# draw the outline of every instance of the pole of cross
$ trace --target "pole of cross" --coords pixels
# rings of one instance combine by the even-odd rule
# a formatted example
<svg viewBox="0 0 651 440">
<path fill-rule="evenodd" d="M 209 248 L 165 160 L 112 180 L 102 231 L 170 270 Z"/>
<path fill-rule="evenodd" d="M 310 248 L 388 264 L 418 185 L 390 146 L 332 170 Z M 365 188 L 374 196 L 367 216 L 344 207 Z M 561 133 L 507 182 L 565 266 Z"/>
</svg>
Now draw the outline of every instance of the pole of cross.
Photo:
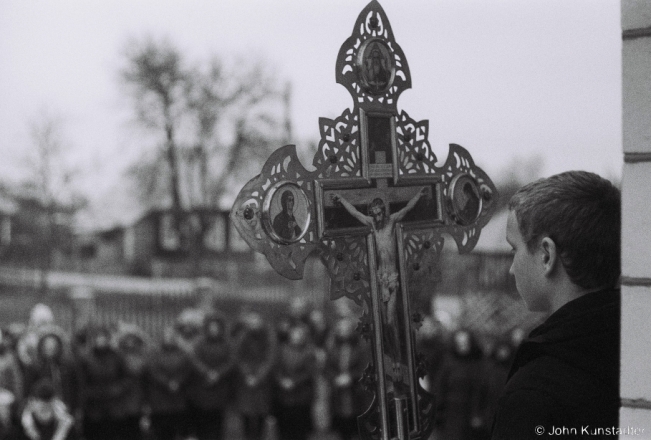
<svg viewBox="0 0 651 440">
<path fill-rule="evenodd" d="M 240 234 L 254 250 L 264 254 L 276 272 L 290 279 L 302 279 L 305 261 L 310 254 L 317 253 L 327 268 L 331 280 L 330 299 L 347 297 L 365 308 L 357 329 L 373 344 L 373 362 L 366 369 L 362 383 L 373 395 L 372 403 L 365 413 L 357 418 L 362 439 L 426 439 L 433 429 L 434 399 L 421 387 L 418 379 L 424 374 L 422 362 L 416 354 L 414 341 L 420 317 L 411 310 L 410 287 L 425 280 L 435 268 L 445 233 L 454 238 L 460 252 L 469 252 L 476 244 L 481 230 L 493 214 L 497 192 L 495 186 L 463 147 L 451 143 L 446 162 L 440 167 L 428 141 L 429 125 L 427 120 L 415 121 L 406 112 L 397 110 L 397 100 L 402 92 L 411 87 L 411 77 L 406 57 L 394 38 L 387 16 L 378 1 L 372 0 L 358 16 L 352 35 L 341 45 L 336 64 L 336 81 L 346 87 L 353 97 L 353 109 L 347 109 L 336 119 L 319 118 L 320 142 L 313 161 L 314 171 L 307 171 L 299 161 L 293 144 L 280 148 L 269 157 L 261 172 L 244 186 L 233 205 L 231 218 Z"/>
</svg>

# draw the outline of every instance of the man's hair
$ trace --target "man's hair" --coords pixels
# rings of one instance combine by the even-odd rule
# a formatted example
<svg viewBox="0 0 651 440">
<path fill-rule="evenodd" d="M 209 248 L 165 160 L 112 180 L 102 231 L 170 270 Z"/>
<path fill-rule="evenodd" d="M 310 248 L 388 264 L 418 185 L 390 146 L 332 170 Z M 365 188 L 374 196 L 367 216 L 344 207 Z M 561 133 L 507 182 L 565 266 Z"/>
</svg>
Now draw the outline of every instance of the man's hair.
<svg viewBox="0 0 651 440">
<path fill-rule="evenodd" d="M 620 191 L 610 182 L 593 173 L 582 171 L 569 171 L 530 183 L 521 188 L 511 199 L 508 206 L 516 215 L 520 232 L 531 253 L 545 235 L 550 237 L 555 243 L 562 264 L 573 283 L 585 289 L 615 286 L 621 273 L 620 262 L 621 199 Z"/>
<path fill-rule="evenodd" d="M 380 198 L 379 197 L 374 199 L 368 204 L 368 210 L 369 216 L 371 211 L 371 210 L 376 207 L 381 207 L 385 214 L 386 214 L 386 207 L 384 201 Z"/>
</svg>

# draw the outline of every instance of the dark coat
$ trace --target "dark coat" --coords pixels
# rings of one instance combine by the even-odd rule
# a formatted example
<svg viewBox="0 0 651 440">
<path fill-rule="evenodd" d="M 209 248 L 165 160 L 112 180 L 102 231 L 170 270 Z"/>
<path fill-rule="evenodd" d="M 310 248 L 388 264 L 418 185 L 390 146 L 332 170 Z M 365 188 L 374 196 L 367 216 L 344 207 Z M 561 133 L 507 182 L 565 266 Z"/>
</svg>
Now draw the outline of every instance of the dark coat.
<svg viewBox="0 0 651 440">
<path fill-rule="evenodd" d="M 163 414 L 180 413 L 187 408 L 186 389 L 193 370 L 192 364 L 187 354 L 180 348 L 174 345 L 169 345 L 161 348 L 150 355 L 145 368 L 145 393 L 147 402 L 153 414 Z"/>
<path fill-rule="evenodd" d="M 232 403 L 234 378 L 234 354 L 230 342 L 226 337 L 228 333 L 226 324 L 222 316 L 214 314 L 206 317 L 204 324 L 204 335 L 198 342 L 194 349 L 191 358 L 194 368 L 194 373 L 188 385 L 188 391 L 189 403 L 194 407 L 205 411 L 222 410 Z M 223 334 L 218 337 L 209 337 L 207 329 L 211 322 L 216 322 L 223 327 Z"/>
<path fill-rule="evenodd" d="M 369 396 L 359 382 L 370 359 L 369 353 L 365 350 L 366 346 L 361 344 L 355 337 L 348 338 L 334 337 L 328 351 L 324 372 L 331 388 L 330 403 L 334 416 L 345 418 L 357 417 L 365 411 L 370 403 Z"/>
<path fill-rule="evenodd" d="M 49 379 L 54 387 L 55 395 L 63 401 L 70 411 L 75 411 L 79 404 L 79 389 L 76 366 L 72 358 L 69 345 L 63 330 L 57 327 L 52 327 L 40 334 L 32 363 L 24 366 L 24 374 L 25 394 L 29 395 L 37 382 L 45 378 Z M 54 338 L 58 343 L 58 351 L 49 356 L 45 355 L 44 342 L 50 338 Z"/>
<path fill-rule="evenodd" d="M 618 426 L 619 398 L 620 320 L 620 295 L 618 290 L 606 290 L 587 294 L 566 304 L 550 316 L 543 324 L 532 331 L 519 348 L 503 395 L 499 401 L 491 438 L 502 440 L 514 439 L 521 440 L 541 438 L 534 431 L 536 426 L 542 426 L 546 431 L 556 427 L 576 428 L 578 433 L 567 436 L 573 439 L 581 438 L 581 428 L 588 425 L 592 428 Z M 599 438 L 589 435 L 584 438 Z"/>
<path fill-rule="evenodd" d="M 315 387 L 315 373 L 316 361 L 314 348 L 309 342 L 302 345 L 296 346 L 289 343 L 281 344 L 279 358 L 274 375 L 276 388 L 275 395 L 278 404 L 289 407 L 294 406 L 310 406 L 314 397 Z"/>
<path fill-rule="evenodd" d="M 126 393 L 130 384 L 129 373 L 122 357 L 114 349 L 108 348 L 100 352 L 94 349 L 89 350 L 81 359 L 79 369 L 85 416 L 92 420 L 100 420 L 115 419 L 121 417 L 123 413 L 121 406 L 123 397 Z"/>
<path fill-rule="evenodd" d="M 437 399 L 437 418 L 441 434 L 441 438 L 461 440 L 470 438 L 472 434 L 471 422 L 473 418 L 481 416 L 482 412 L 481 403 L 483 391 L 482 387 L 483 367 L 480 355 L 474 352 L 468 355 L 459 355 L 453 352 L 446 355 L 439 370 L 435 382 L 434 393 Z"/>
<path fill-rule="evenodd" d="M 237 344 L 237 362 L 236 369 L 237 373 L 236 398 L 237 407 L 240 413 L 248 415 L 267 415 L 271 410 L 272 388 L 271 372 L 277 357 L 275 333 L 268 325 L 260 329 L 254 330 L 245 329 L 241 334 Z"/>
</svg>

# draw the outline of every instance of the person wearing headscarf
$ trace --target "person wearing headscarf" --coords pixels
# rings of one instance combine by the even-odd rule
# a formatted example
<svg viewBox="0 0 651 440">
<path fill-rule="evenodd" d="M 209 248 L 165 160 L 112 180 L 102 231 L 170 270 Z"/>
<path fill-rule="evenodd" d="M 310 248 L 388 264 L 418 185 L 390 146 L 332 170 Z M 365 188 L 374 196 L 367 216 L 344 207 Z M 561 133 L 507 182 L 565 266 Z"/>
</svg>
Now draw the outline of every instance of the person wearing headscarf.
<svg viewBox="0 0 651 440">
<path fill-rule="evenodd" d="M 53 326 L 55 322 L 53 313 L 50 307 L 44 304 L 40 303 L 34 306 L 31 311 L 27 327 L 25 331 L 19 340 L 16 349 L 18 358 L 23 368 L 32 365 L 35 361 L 37 356 L 36 352 L 42 328 Z"/>
<path fill-rule="evenodd" d="M 0 332 L 0 433 L 4 434 L 0 438 L 8 436 L 12 433 L 17 425 L 18 417 L 17 409 L 22 406 L 24 385 L 22 373 L 19 364 L 6 339 L 4 332 Z"/>
<path fill-rule="evenodd" d="M 94 331 L 90 341 L 89 350 L 80 357 L 79 368 L 83 413 L 83 431 L 86 438 L 96 440 L 124 440 L 122 435 L 124 424 L 122 406 L 124 397 L 130 385 L 129 371 L 122 357 L 111 345 L 111 334 L 107 328 L 101 327 Z"/>
<path fill-rule="evenodd" d="M 460 329 L 452 334 L 451 352 L 444 359 L 437 376 L 434 392 L 438 399 L 438 406 L 437 417 L 441 438 L 461 440 L 471 439 L 476 429 L 480 428 L 481 422 L 482 372 L 482 353 L 472 332 L 466 329 Z"/>
<path fill-rule="evenodd" d="M 118 328 L 116 337 L 118 354 L 122 357 L 126 370 L 128 385 L 120 400 L 120 412 L 119 417 L 122 422 L 123 440 L 137 440 L 142 437 L 141 426 L 141 421 L 144 415 L 145 404 L 144 393 L 144 372 L 147 356 L 147 336 L 137 326 L 124 324 Z"/>
<path fill-rule="evenodd" d="M 41 334 L 38 341 L 34 363 L 25 367 L 25 385 L 27 390 L 31 390 L 34 385 L 43 379 L 47 379 L 51 385 L 57 398 L 64 402 L 69 410 L 73 413 L 77 410 L 79 402 L 79 389 L 76 368 L 72 358 L 69 342 L 63 329 L 55 326 L 48 326 L 40 330 Z"/>
<path fill-rule="evenodd" d="M 271 411 L 272 399 L 272 388 L 271 373 L 277 357 L 277 343 L 276 336 L 271 326 L 265 322 L 260 314 L 253 312 L 248 312 L 240 320 L 240 328 L 236 345 L 236 375 L 235 400 L 237 409 L 242 417 L 245 436 L 247 440 L 261 440 L 263 433 L 264 423 Z"/>
<path fill-rule="evenodd" d="M 315 367 L 316 363 L 314 346 L 311 340 L 309 327 L 304 324 L 297 324 L 290 328 L 286 341 L 280 345 L 280 351 L 274 374 L 274 383 L 275 387 L 274 396 L 274 411 L 278 424 L 279 433 L 282 440 L 305 440 L 313 427 L 311 411 L 315 396 Z"/>
<path fill-rule="evenodd" d="M 74 422 L 73 418 L 64 402 L 57 397 L 53 386 L 49 379 L 43 378 L 36 383 L 33 389 L 30 393 L 29 397 L 21 416 L 21 423 L 26 437 L 30 440 L 64 440 L 68 439 L 71 433 Z"/>
<path fill-rule="evenodd" d="M 370 360 L 369 347 L 361 343 L 359 336 L 355 330 L 355 322 L 348 317 L 337 322 L 327 344 L 328 348 L 325 372 L 330 388 L 330 411 L 332 415 L 332 428 L 344 440 L 350 440 L 358 435 L 357 417 L 365 411 L 370 403 L 369 395 L 364 391 L 359 383 L 364 371 Z"/>
<path fill-rule="evenodd" d="M 190 416 L 188 412 L 187 388 L 193 372 L 193 366 L 188 354 L 180 348 L 178 341 L 179 336 L 172 327 L 165 329 L 160 347 L 149 354 L 145 367 L 144 380 L 146 401 L 151 423 L 151 430 L 156 440 L 173 440 L 183 438 L 188 433 L 188 420 Z"/>
<path fill-rule="evenodd" d="M 202 336 L 194 348 L 192 359 L 195 369 L 195 373 L 189 384 L 188 389 L 189 402 L 192 410 L 195 433 L 199 440 L 213 440 L 222 438 L 223 424 L 225 411 L 232 401 L 233 389 L 233 374 L 234 358 L 229 337 L 229 330 L 225 317 L 216 311 L 205 315 Z"/>
</svg>

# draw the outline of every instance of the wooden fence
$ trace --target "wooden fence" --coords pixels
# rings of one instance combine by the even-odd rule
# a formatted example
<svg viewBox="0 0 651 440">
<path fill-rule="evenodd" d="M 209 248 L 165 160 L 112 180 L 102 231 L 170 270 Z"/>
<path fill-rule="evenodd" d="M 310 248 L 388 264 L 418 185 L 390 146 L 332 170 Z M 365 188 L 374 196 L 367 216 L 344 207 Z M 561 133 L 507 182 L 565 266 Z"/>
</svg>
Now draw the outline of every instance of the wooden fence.
<svg viewBox="0 0 651 440">
<path fill-rule="evenodd" d="M 183 310 L 189 308 L 208 308 L 213 304 L 225 308 L 230 315 L 246 303 L 266 313 L 279 313 L 284 307 L 291 293 L 283 285 L 252 289 L 242 289 L 229 284 L 208 279 L 182 279 L 160 278 L 156 279 L 136 277 L 56 272 L 49 272 L 44 280 L 41 271 L 18 268 L 0 268 L 0 326 L 5 327 L 13 322 L 27 323 L 30 311 L 35 304 L 42 303 L 51 307 L 57 324 L 70 332 L 88 323 L 96 325 L 108 325 L 120 323 L 135 324 L 153 337 L 158 337 L 166 326 L 172 325 Z M 45 295 L 42 288 L 44 284 L 48 287 Z"/>
</svg>

